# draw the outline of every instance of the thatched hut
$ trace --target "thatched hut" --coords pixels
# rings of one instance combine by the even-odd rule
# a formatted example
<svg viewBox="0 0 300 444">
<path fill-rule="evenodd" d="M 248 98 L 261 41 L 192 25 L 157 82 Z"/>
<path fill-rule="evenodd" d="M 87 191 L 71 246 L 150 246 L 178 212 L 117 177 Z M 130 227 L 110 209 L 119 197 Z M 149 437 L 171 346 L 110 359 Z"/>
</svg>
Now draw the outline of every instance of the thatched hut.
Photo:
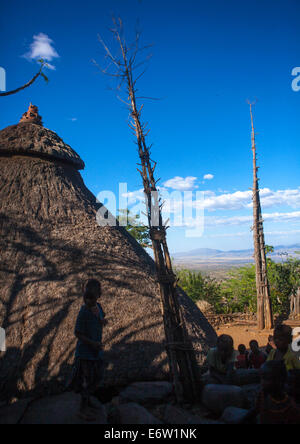
<svg viewBox="0 0 300 444">
<path fill-rule="evenodd" d="M 165 349 L 165 338 L 161 312 L 159 290 L 152 259 L 123 227 L 100 227 L 95 220 L 100 205 L 92 193 L 85 186 L 79 171 L 84 168 L 84 163 L 72 148 L 52 131 L 43 127 L 33 110 L 30 114 L 26 113 L 19 124 L 8 127 L 0 132 L 0 326 L 6 329 L 7 351 L 0 359 L 0 389 L 3 393 L 26 393 L 57 390 L 68 374 L 74 358 L 75 337 L 73 333 L 75 320 L 81 305 L 82 283 L 91 276 L 101 280 L 103 287 L 102 303 L 109 321 L 104 333 L 104 343 L 108 365 L 105 378 L 106 385 L 123 384 L 135 380 L 153 380 L 166 379 L 168 375 L 168 364 Z M 215 339 L 215 333 L 199 310 L 184 293 L 180 298 L 184 311 L 188 329 L 199 363 L 203 363 L 208 347 Z"/>
</svg>

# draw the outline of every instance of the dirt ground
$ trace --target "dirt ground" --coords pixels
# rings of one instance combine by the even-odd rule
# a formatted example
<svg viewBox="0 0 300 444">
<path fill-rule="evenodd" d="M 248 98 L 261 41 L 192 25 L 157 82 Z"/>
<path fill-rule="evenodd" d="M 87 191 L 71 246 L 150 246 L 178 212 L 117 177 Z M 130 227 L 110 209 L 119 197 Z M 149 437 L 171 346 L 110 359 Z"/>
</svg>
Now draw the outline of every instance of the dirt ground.
<svg viewBox="0 0 300 444">
<path fill-rule="evenodd" d="M 255 323 L 249 323 L 245 322 L 240 324 L 226 324 L 215 328 L 217 335 L 226 334 L 232 336 L 234 343 L 234 348 L 237 349 L 240 344 L 244 344 L 249 351 L 249 342 L 253 339 L 257 340 L 261 348 L 267 347 L 268 339 L 269 335 L 273 335 L 273 330 L 269 330 L 259 331 L 257 328 Z M 293 328 L 300 327 L 300 320 L 294 321 L 290 320 L 283 322 Z M 293 338 L 299 337 L 300 340 L 300 335 L 299 333 Z"/>
<path fill-rule="evenodd" d="M 234 348 L 237 349 L 240 344 L 244 344 L 249 350 L 249 342 L 253 339 L 257 340 L 260 347 L 265 347 L 268 342 L 268 336 L 273 334 L 273 331 L 260 331 L 257 329 L 255 324 L 248 324 L 236 325 L 226 324 L 228 325 L 223 325 L 215 329 L 218 336 L 222 334 L 226 334 L 232 336 L 234 343 Z"/>
</svg>

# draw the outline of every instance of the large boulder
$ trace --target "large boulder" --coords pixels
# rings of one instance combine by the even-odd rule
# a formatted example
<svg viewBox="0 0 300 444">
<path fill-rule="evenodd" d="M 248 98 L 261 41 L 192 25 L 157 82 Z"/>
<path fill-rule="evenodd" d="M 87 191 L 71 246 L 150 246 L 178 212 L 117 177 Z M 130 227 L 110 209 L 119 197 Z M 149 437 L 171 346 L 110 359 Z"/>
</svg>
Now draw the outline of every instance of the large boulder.
<svg viewBox="0 0 300 444">
<path fill-rule="evenodd" d="M 260 374 L 259 370 L 255 369 L 240 369 L 236 370 L 233 378 L 234 380 L 234 384 L 241 386 L 260 383 Z"/>
<path fill-rule="evenodd" d="M 80 405 L 81 397 L 70 392 L 59 395 L 53 396 L 43 398 L 32 403 L 25 413 L 21 421 L 21 424 L 88 424 L 90 423 L 83 420 L 78 416 Z M 107 424 L 107 414 L 105 409 L 103 406 L 95 412 L 96 420 L 90 424 Z"/>
<path fill-rule="evenodd" d="M 243 408 L 247 407 L 247 398 L 241 387 L 230 385 L 208 384 L 203 388 L 202 395 L 202 402 L 208 409 L 216 414 L 221 415 L 226 407 L 234 407 Z"/>
<path fill-rule="evenodd" d="M 140 382 L 134 383 L 126 387 L 119 395 L 123 400 L 135 402 L 143 404 L 156 403 L 160 402 L 167 399 L 171 395 L 173 391 L 173 387 L 171 383 L 167 382 L 153 381 L 155 382 Z"/>
<path fill-rule="evenodd" d="M 164 422 L 168 424 L 222 424 L 221 422 L 201 417 L 190 412 L 180 407 L 172 405 L 167 405 L 164 414 Z"/>
<path fill-rule="evenodd" d="M 32 400 L 28 398 L 29 399 L 26 399 L 20 400 L 9 405 L 2 406 L 0 409 L 0 425 L 10 425 L 17 424 L 20 422 Z"/>
<path fill-rule="evenodd" d="M 227 424 L 242 424 L 245 419 L 249 411 L 248 410 L 235 407 L 227 407 L 224 411 L 222 415 L 221 420 Z"/>
<path fill-rule="evenodd" d="M 111 422 L 118 424 L 161 424 L 161 421 L 155 417 L 145 408 L 137 403 L 132 402 L 130 403 L 122 404 L 115 407 L 114 411 L 110 418 Z"/>
</svg>

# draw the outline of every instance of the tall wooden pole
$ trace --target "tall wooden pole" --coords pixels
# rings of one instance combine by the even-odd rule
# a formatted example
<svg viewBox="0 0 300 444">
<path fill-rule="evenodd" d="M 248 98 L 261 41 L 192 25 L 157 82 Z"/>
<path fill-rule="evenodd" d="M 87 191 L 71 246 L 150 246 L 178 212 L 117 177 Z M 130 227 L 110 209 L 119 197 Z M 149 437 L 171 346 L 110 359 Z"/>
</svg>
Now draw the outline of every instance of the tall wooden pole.
<svg viewBox="0 0 300 444">
<path fill-rule="evenodd" d="M 253 228 L 254 250 L 254 255 L 256 271 L 257 306 L 257 317 L 258 327 L 260 330 L 273 328 L 273 317 L 271 303 L 269 284 L 267 274 L 267 264 L 265 248 L 265 244 L 263 223 L 260 199 L 257 159 L 255 134 L 253 118 L 252 105 L 250 102 L 251 129 L 252 128 L 251 136 L 253 157 Z"/>
<path fill-rule="evenodd" d="M 194 402 L 199 395 L 197 391 L 198 384 L 197 380 L 198 370 L 195 357 L 195 352 L 188 338 L 184 319 L 179 302 L 176 288 L 177 280 L 172 268 L 171 260 L 167 244 L 166 233 L 167 228 L 164 224 L 162 218 L 162 209 L 154 175 L 156 164 L 150 157 L 150 149 L 146 142 L 146 134 L 145 126 L 141 121 L 141 113 L 143 106 L 138 109 L 136 98 L 136 91 L 135 86 L 137 79 L 133 78 L 134 63 L 138 49 L 136 44 L 136 49 L 133 56 L 129 56 L 130 50 L 122 36 L 120 20 L 118 26 L 112 30 L 121 50 L 121 61 L 114 58 L 106 46 L 102 43 L 110 60 L 117 68 L 117 75 L 126 84 L 128 101 L 127 103 L 131 118 L 130 126 L 134 131 L 137 143 L 141 169 L 137 169 L 141 175 L 143 183 L 150 236 L 152 243 L 160 291 L 162 312 L 166 338 L 167 353 L 169 360 L 171 374 L 174 385 L 177 401 L 181 403 L 184 398 Z"/>
</svg>

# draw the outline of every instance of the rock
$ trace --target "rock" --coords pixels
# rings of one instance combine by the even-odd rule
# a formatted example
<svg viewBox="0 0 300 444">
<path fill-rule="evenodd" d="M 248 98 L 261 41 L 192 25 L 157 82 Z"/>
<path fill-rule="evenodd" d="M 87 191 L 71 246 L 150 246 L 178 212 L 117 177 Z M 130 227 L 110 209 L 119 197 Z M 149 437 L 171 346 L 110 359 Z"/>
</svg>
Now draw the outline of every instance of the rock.
<svg viewBox="0 0 300 444">
<path fill-rule="evenodd" d="M 179 407 L 171 405 L 168 405 L 165 410 L 164 417 L 164 422 L 167 424 L 223 424 L 220 422 L 216 421 L 205 418 L 199 417 L 201 416 L 194 415 L 187 411 Z"/>
<path fill-rule="evenodd" d="M 8 405 L 5 406 L 0 409 L 0 424 L 2 425 L 7 424 L 11 425 L 12 424 L 18 424 L 22 418 L 28 406 L 32 400 L 33 399 L 22 399 L 24 400 L 19 400 L 19 401 L 12 404 Z"/>
<path fill-rule="evenodd" d="M 133 403 L 122 404 L 116 407 L 115 416 L 115 420 L 117 424 L 162 424 L 162 422 L 152 415 L 150 412 L 140 405 L 132 402 Z"/>
<path fill-rule="evenodd" d="M 249 408 L 254 407 L 257 396 L 261 389 L 261 385 L 259 384 L 248 384 L 241 387 L 247 399 Z"/>
<path fill-rule="evenodd" d="M 239 386 L 241 386 L 251 384 L 255 384 L 260 382 L 260 375 L 259 370 L 255 369 L 237 369 L 235 373 L 233 383 Z"/>
<path fill-rule="evenodd" d="M 224 411 L 222 415 L 221 420 L 227 424 L 240 424 L 247 414 L 248 410 L 235 407 L 227 407 Z"/>
<path fill-rule="evenodd" d="M 134 383 L 125 388 L 119 395 L 122 398 L 127 401 L 129 401 L 143 404 L 144 403 L 154 403 L 162 401 L 169 397 L 172 393 L 173 389 L 172 384 L 168 382 L 161 382 L 140 382 Z"/>
<path fill-rule="evenodd" d="M 31 405 L 30 405 L 23 418 L 20 424 L 107 424 L 107 414 L 105 408 L 100 404 L 101 411 L 95 411 L 96 421 L 92 422 L 86 422 L 78 417 L 78 413 L 80 405 L 80 396 L 70 392 L 55 396 L 46 397 L 36 401 Z"/>
<path fill-rule="evenodd" d="M 207 314 L 213 314 L 214 310 L 212 305 L 208 302 L 204 300 L 200 300 L 196 302 L 197 307 L 199 308 L 202 313 Z"/>
<path fill-rule="evenodd" d="M 231 385 L 208 384 L 203 388 L 202 395 L 202 403 L 211 411 L 217 414 L 222 414 L 226 407 L 236 407 L 243 408 L 247 407 L 247 399 L 243 390 L 239 387 Z"/>
</svg>

